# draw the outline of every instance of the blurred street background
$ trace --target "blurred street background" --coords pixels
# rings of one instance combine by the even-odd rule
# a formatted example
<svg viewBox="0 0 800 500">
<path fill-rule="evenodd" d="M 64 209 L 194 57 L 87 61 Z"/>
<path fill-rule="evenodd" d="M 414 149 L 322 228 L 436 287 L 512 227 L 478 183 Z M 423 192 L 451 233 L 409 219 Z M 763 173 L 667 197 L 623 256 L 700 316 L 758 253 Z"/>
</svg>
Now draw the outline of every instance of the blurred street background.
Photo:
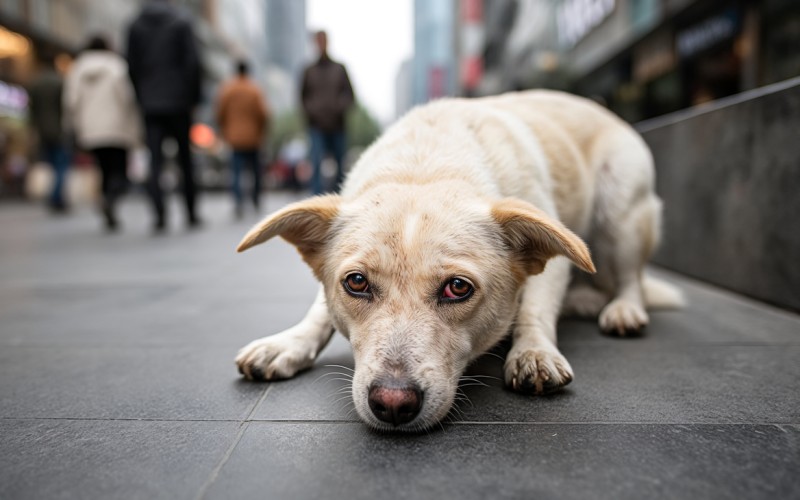
<svg viewBox="0 0 800 500">
<path fill-rule="evenodd" d="M 800 498 L 800 222 L 800 0 L 0 0 L 0 498 L 549 498 Z M 342 175 L 386 128 L 416 105 L 447 96 L 473 97 L 548 87 L 586 96 L 617 113 L 640 132 L 655 156 L 658 195 L 664 200 L 664 236 L 652 270 L 683 288 L 689 302 L 684 310 L 654 312 L 645 338 L 621 340 L 599 335 L 593 322 L 565 320 L 559 327 L 559 343 L 577 378 L 562 394 L 532 399 L 502 389 L 502 360 L 488 355 L 471 368 L 487 385 L 462 388 L 467 398 L 451 423 L 422 436 L 383 436 L 359 425 L 336 377 L 354 365 L 345 340 L 338 335 L 312 370 L 290 381 L 266 384 L 244 382 L 232 364 L 236 351 L 249 341 L 288 328 L 301 318 L 315 295 L 316 281 L 291 246 L 278 240 L 240 256 L 233 251 L 240 238 L 259 218 L 305 196 L 336 190 Z"/>
</svg>

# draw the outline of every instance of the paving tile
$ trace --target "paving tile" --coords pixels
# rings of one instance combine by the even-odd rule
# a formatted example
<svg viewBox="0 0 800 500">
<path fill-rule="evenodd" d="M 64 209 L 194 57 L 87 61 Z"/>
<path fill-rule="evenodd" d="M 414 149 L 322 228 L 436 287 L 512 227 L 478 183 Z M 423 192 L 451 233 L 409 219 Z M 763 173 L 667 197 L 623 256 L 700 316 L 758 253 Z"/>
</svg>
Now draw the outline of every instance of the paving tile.
<svg viewBox="0 0 800 500">
<path fill-rule="evenodd" d="M 745 422 L 800 423 L 800 394 L 797 390 L 797 382 L 800 378 L 800 366 L 795 361 L 800 355 L 800 346 L 661 345 L 638 344 L 633 341 L 613 347 L 575 344 L 565 345 L 562 350 L 574 369 L 577 378 L 562 392 L 551 396 L 537 397 L 519 395 L 502 387 L 502 361 L 492 357 L 483 357 L 467 373 L 498 377 L 494 379 L 481 379 L 488 387 L 472 386 L 462 389 L 472 404 L 461 403 L 458 417 L 470 421 L 548 422 L 603 422 L 730 423 Z"/>
<path fill-rule="evenodd" d="M 87 348 L 5 347 L 0 350 L 0 418 L 96 418 L 209 420 L 244 419 L 264 392 L 265 386 L 245 383 L 235 370 L 232 353 L 213 349 L 185 348 Z"/>
<path fill-rule="evenodd" d="M 357 421 L 349 389 L 350 385 L 350 373 L 354 365 L 349 343 L 344 337 L 335 334 L 329 345 L 323 350 L 313 369 L 304 372 L 292 379 L 272 383 L 267 395 L 253 413 L 252 420 L 304 420 L 327 421 Z"/>
<path fill-rule="evenodd" d="M 0 499 L 91 499 L 95 498 L 190 499 L 196 496 L 235 438 L 240 424 L 232 422 L 169 422 L 34 420 L 0 420 Z"/>
<path fill-rule="evenodd" d="M 797 459 L 800 454 L 800 433 L 796 428 L 767 425 L 566 425 L 562 424 L 522 425 L 455 425 L 423 435 L 381 435 L 368 431 L 360 424 L 254 423 L 249 425 L 237 447 L 208 491 L 206 498 L 244 498 L 341 499 L 404 498 L 425 499 L 456 498 L 467 499 L 502 498 L 616 499 L 697 498 L 796 498 L 800 493 Z"/>
<path fill-rule="evenodd" d="M 129 292 L 113 291 L 107 303 L 97 307 L 77 304 L 71 300 L 49 299 L 35 307 L 29 305 L 3 315 L 3 327 L 0 333 L 0 345 L 23 346 L 84 346 L 89 348 L 131 346 L 218 346 L 223 348 L 222 355 L 231 360 L 239 348 L 253 340 L 289 328 L 303 318 L 315 295 L 311 293 L 304 299 L 267 300 L 260 296 L 232 300 L 224 297 L 191 297 L 184 299 L 187 294 L 176 292 L 171 297 L 160 300 L 145 296 L 151 288 L 145 287 Z M 104 292 L 102 288 L 83 291 L 84 295 L 102 296 Z M 158 295 L 160 288 L 154 286 L 152 295 Z"/>
</svg>

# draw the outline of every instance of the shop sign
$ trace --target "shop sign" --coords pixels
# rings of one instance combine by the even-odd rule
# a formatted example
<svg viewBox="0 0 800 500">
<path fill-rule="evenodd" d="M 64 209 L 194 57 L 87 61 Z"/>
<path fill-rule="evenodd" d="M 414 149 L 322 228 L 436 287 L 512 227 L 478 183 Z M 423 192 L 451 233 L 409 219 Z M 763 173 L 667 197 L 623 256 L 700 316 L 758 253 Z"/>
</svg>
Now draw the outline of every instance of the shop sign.
<svg viewBox="0 0 800 500">
<path fill-rule="evenodd" d="M 739 25 L 739 17 L 736 11 L 732 9 L 728 9 L 723 13 L 705 20 L 678 33 L 676 39 L 676 46 L 679 56 L 684 59 L 689 58 L 719 43 L 734 37 L 738 31 Z"/>
<path fill-rule="evenodd" d="M 4 116 L 19 119 L 24 117 L 27 109 L 28 101 L 28 94 L 22 87 L 4 82 L 0 81 L 0 116 Z"/>
<path fill-rule="evenodd" d="M 568 48 L 573 47 L 589 33 L 611 15 L 615 7 L 616 0 L 564 0 L 558 3 L 557 14 L 557 23 L 560 43 Z"/>
</svg>

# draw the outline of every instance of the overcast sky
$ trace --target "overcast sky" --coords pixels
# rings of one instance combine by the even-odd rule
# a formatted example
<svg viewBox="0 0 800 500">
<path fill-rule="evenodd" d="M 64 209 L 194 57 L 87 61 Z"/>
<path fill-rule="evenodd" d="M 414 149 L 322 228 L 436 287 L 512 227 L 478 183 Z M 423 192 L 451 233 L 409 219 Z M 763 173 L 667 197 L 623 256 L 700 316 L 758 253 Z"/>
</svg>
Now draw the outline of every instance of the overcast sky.
<svg viewBox="0 0 800 500">
<path fill-rule="evenodd" d="M 381 123 L 386 124 L 394 119 L 395 95 L 395 79 L 401 62 L 413 55 L 413 0 L 307 0 L 307 25 L 310 30 L 324 29 L 329 34 L 329 52 L 332 58 L 346 65 L 357 97 Z"/>
</svg>

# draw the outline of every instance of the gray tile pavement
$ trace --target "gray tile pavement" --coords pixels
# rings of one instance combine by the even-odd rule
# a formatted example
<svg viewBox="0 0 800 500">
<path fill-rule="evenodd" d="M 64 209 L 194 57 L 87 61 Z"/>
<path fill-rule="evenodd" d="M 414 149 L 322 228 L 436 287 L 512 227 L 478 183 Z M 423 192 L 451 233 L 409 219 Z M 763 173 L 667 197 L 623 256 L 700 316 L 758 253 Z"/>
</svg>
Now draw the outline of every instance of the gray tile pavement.
<svg viewBox="0 0 800 500">
<path fill-rule="evenodd" d="M 798 498 L 800 487 L 800 316 L 656 269 L 685 290 L 689 304 L 683 311 L 655 312 L 647 335 L 637 340 L 601 336 L 592 322 L 563 320 L 559 341 L 577 376 L 563 393 L 543 398 L 522 397 L 501 387 L 502 360 L 489 354 L 469 368 L 486 384 L 462 388 L 469 397 L 442 427 L 417 436 L 376 434 L 357 422 L 340 373 L 353 365 L 347 342 L 337 335 L 310 372 L 280 383 L 248 383 L 240 379 L 232 361 L 237 349 L 251 340 L 284 329 L 300 319 L 313 299 L 317 284 L 291 246 L 277 240 L 239 256 L 233 249 L 257 216 L 234 222 L 228 198 L 208 195 L 203 201 L 207 227 L 197 232 L 184 231 L 177 206 L 169 235 L 150 237 L 146 205 L 134 197 L 124 203 L 122 234 L 103 235 L 97 215 L 82 207 L 65 219 L 50 218 L 37 206 L 0 205 L 0 425 L 0 498 L 505 498 Z M 294 199 L 286 194 L 269 194 L 267 211 Z"/>
</svg>

